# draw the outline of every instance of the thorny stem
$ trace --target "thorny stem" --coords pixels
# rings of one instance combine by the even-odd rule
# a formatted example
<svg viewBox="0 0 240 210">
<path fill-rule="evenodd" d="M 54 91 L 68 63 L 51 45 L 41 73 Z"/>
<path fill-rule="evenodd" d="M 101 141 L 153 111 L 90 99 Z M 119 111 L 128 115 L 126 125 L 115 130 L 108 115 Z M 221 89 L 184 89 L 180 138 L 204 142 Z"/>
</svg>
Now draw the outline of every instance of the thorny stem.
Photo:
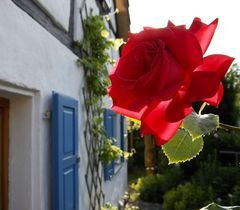
<svg viewBox="0 0 240 210">
<path fill-rule="evenodd" d="M 228 125 L 229 124 L 219 123 L 219 127 L 225 130 L 231 130 L 236 131 L 240 131 L 240 127 Z"/>
</svg>

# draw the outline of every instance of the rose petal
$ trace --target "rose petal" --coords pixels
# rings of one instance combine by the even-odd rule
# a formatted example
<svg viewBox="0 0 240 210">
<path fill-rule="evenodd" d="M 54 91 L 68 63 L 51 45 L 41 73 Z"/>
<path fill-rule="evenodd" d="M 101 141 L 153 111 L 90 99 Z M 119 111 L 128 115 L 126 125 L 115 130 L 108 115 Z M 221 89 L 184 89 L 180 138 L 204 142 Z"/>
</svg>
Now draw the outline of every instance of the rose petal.
<svg viewBox="0 0 240 210">
<path fill-rule="evenodd" d="M 156 98 L 160 100 L 167 100 L 173 97 L 181 86 L 183 82 L 184 78 L 184 70 L 179 65 L 169 52 L 164 50 L 163 47 L 158 47 L 159 50 L 156 50 L 156 54 L 155 58 L 151 61 L 151 66 L 149 66 L 149 72 L 143 75 L 136 83 L 136 88 L 142 93 L 140 94 L 153 99 Z"/>
<path fill-rule="evenodd" d="M 207 99 L 212 97 L 216 94 L 219 89 L 219 87 L 220 83 L 231 64 L 233 60 L 233 58 L 228 56 L 222 55 L 212 55 L 204 58 L 204 64 L 200 66 L 193 72 L 192 79 L 187 95 L 190 101 L 198 101 Z"/>
<path fill-rule="evenodd" d="M 189 30 L 193 32 L 194 33 L 195 33 L 201 29 L 202 27 L 206 26 L 206 24 L 202 22 L 200 18 L 196 17 L 193 19 L 193 21 L 190 27 L 189 26 Z"/>
<path fill-rule="evenodd" d="M 169 20 L 168 19 L 167 27 L 174 27 L 176 25 L 174 23 Z"/>
<path fill-rule="evenodd" d="M 127 109 L 117 106 L 113 105 L 112 108 L 112 110 L 120 114 L 131 118 L 140 120 L 143 114 L 147 108 L 147 106 L 145 106 L 137 112 L 138 111 L 131 111 L 128 107 Z"/>
<path fill-rule="evenodd" d="M 140 77 L 149 71 L 149 67 L 153 58 L 154 57 L 156 52 L 146 52 L 146 49 L 150 48 L 148 47 L 149 43 L 144 44 L 146 45 L 140 45 L 131 50 L 131 52 L 127 55 L 123 55 L 119 61 L 115 68 L 115 71 L 110 75 L 116 74 L 116 75 L 119 79 L 124 80 L 127 82 L 134 82 L 140 78 L 138 77 Z"/>
<path fill-rule="evenodd" d="M 171 33 L 163 40 L 165 44 L 167 49 L 169 50 L 171 54 L 176 57 L 176 59 L 181 66 L 186 70 L 190 70 L 191 71 L 199 65 L 202 64 L 202 53 L 200 47 L 196 42 L 195 37 L 190 34 L 192 33 L 188 33 L 188 31 L 184 29 L 176 27 L 177 28 L 171 28 Z"/>
<path fill-rule="evenodd" d="M 112 85 L 109 89 L 110 96 L 112 92 L 114 96 L 115 95 L 120 98 L 126 97 L 130 98 L 135 97 L 135 93 L 130 91 L 134 88 L 134 81 L 130 82 L 119 78 L 115 72 L 116 72 L 116 70 L 112 70 L 112 72 L 110 74 L 110 79 L 112 83 Z M 126 91 L 128 91 L 128 96 L 126 95 Z M 128 84 L 127 86 L 125 85 Z"/>
<path fill-rule="evenodd" d="M 141 119 L 141 133 L 144 134 L 153 134 L 155 137 L 157 146 L 158 145 L 162 145 L 166 143 L 174 136 L 178 129 L 181 124 L 182 120 L 181 120 L 174 122 L 168 122 L 166 118 L 166 110 L 171 100 L 167 101 L 157 102 L 152 103 L 150 107 L 146 110 Z"/>
<path fill-rule="evenodd" d="M 167 27 L 176 27 L 184 29 L 186 29 L 186 25 L 181 25 L 175 26 L 174 22 L 173 24 L 170 20 L 168 20 Z"/>
<path fill-rule="evenodd" d="M 219 86 L 218 90 L 214 96 L 209 98 L 205 98 L 203 101 L 207 103 L 213 105 L 211 106 L 215 106 L 217 107 L 221 101 L 223 96 L 224 90 L 222 83 L 222 81 Z"/>
<path fill-rule="evenodd" d="M 143 30 L 147 31 L 145 30 L 151 30 L 155 28 L 151 27 L 145 26 L 144 25 Z"/>
<path fill-rule="evenodd" d="M 204 63 L 200 67 L 195 70 L 198 71 L 206 71 L 217 72 L 218 75 L 221 81 L 223 79 L 225 75 L 232 63 L 234 59 L 235 58 L 225 55 L 218 54 L 214 54 L 212 55 L 206 56 L 204 59 Z"/>
<path fill-rule="evenodd" d="M 123 115 L 137 119 L 139 119 L 141 118 L 143 113 L 146 109 L 148 104 L 150 103 L 150 100 L 147 98 L 140 97 L 138 96 L 128 97 L 128 94 L 125 94 L 125 96 L 120 96 L 121 91 L 118 91 L 117 88 L 112 88 L 111 86 L 108 90 L 110 96 L 111 96 L 113 103 L 112 109 L 116 112 Z"/>
<path fill-rule="evenodd" d="M 193 111 L 192 105 L 191 101 L 188 101 L 186 97 L 186 92 L 180 90 L 172 100 L 169 104 L 169 105 L 166 110 L 166 118 L 169 122 L 173 122 L 178 121 L 183 119 Z"/>
<path fill-rule="evenodd" d="M 124 47 L 121 55 L 127 55 L 132 49 L 138 45 L 143 42 L 148 42 L 156 40 L 162 40 L 166 46 L 166 47 L 176 59 L 183 68 L 187 70 L 191 70 L 195 69 L 198 65 L 202 64 L 202 51 L 198 42 L 194 34 L 187 30 L 177 27 L 167 27 L 169 28 L 158 29 L 146 30 L 132 36 Z"/>
<path fill-rule="evenodd" d="M 192 23 L 192 24 L 189 29 L 189 30 L 193 32 L 198 40 L 202 50 L 203 54 L 205 53 L 211 41 L 218 24 L 218 19 L 216 19 L 211 23 L 208 25 L 204 24 L 206 23 L 201 22 L 201 19 L 197 18 L 195 18 Z"/>
<path fill-rule="evenodd" d="M 197 71 L 193 73 L 191 85 L 190 86 L 187 95 L 191 102 L 192 101 L 198 101 L 202 100 L 206 98 L 209 98 L 215 95 L 217 91 L 219 86 L 220 80 L 216 72 L 201 71 Z"/>
<path fill-rule="evenodd" d="M 135 35 L 137 34 L 135 33 L 133 33 L 129 31 L 128 34 L 128 38 L 130 38 L 134 36 Z"/>
<path fill-rule="evenodd" d="M 127 55 L 123 56 L 117 64 L 110 73 L 110 77 L 112 84 L 110 95 L 114 97 L 114 95 L 119 98 L 123 101 L 128 100 L 128 98 L 134 98 L 139 101 L 144 101 L 144 98 L 163 100 L 167 100 L 174 96 L 178 90 L 181 86 L 184 79 L 184 69 L 180 66 L 172 55 L 165 48 L 164 44 L 160 41 L 158 42 L 153 42 L 143 43 L 133 49 Z M 117 104 L 115 99 L 115 106 L 121 106 Z M 126 92 L 128 93 L 126 96 Z"/>
</svg>

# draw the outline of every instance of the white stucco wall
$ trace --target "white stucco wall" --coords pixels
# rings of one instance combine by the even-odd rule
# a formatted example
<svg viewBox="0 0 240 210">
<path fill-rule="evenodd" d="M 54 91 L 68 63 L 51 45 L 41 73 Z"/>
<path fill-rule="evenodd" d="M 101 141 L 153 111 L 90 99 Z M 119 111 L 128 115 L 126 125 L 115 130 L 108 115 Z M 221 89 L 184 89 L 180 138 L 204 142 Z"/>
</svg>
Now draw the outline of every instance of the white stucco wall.
<svg viewBox="0 0 240 210">
<path fill-rule="evenodd" d="M 128 182 L 127 184 L 127 179 L 125 179 L 126 176 L 127 178 L 127 169 L 126 164 L 128 163 L 124 162 L 118 172 L 109 180 L 105 181 L 103 187 L 105 194 L 105 201 L 115 205 L 117 206 L 119 202 L 119 201 L 127 190 Z M 124 177 L 124 180 L 123 178 Z"/>
<path fill-rule="evenodd" d="M 83 82 L 82 70 L 76 67 L 76 61 L 77 57 L 49 33 L 38 24 L 34 20 L 8 0 L 0 0 L 0 38 L 1 42 L 0 55 L 0 79 L 4 85 L 6 81 L 16 88 L 22 87 L 28 90 L 34 89 L 39 92 L 40 96 L 39 105 L 39 115 L 27 123 L 24 123 L 30 113 L 31 108 L 25 108 L 25 113 L 27 110 L 29 114 L 25 114 L 21 107 L 13 104 L 21 104 L 19 100 L 13 98 L 11 116 L 17 116 L 13 113 L 22 113 L 20 117 L 24 118 L 21 125 L 23 130 L 30 135 L 29 124 L 33 122 L 39 126 L 40 132 L 38 136 L 29 137 L 31 141 L 18 133 L 12 132 L 10 139 L 9 170 L 10 197 L 9 210 L 51 210 L 50 189 L 50 124 L 49 120 L 43 118 L 45 112 L 49 110 L 50 106 L 51 94 L 53 90 L 75 98 L 80 99 L 80 113 L 83 106 L 80 96 L 81 89 Z M 39 180 L 35 180 L 30 170 L 32 165 L 29 161 L 33 161 L 39 158 L 39 162 L 33 163 L 38 166 L 40 175 L 38 175 Z M 83 130 L 83 122 L 80 117 L 80 145 L 81 151 L 80 155 L 84 155 Z M 39 143 L 38 147 L 31 148 L 31 143 L 36 141 Z M 80 165 L 80 177 L 83 177 L 84 168 Z M 80 187 L 80 195 L 83 194 L 84 186 Z M 40 154 L 35 159 L 31 157 L 35 154 Z M 10 119 L 10 123 L 15 121 Z M 14 125 L 11 125 L 12 129 L 14 129 Z M 38 192 L 35 188 L 39 188 Z"/>
<path fill-rule="evenodd" d="M 79 100 L 79 153 L 81 160 L 79 170 L 80 210 L 86 210 L 89 203 L 85 179 L 87 163 L 87 155 L 85 146 L 83 130 L 85 126 L 84 109 L 82 94 L 82 88 L 84 83 L 83 70 L 76 66 L 77 57 L 54 37 L 28 15 L 9 0 L 0 0 L 0 7 L 0 97 L 7 97 L 10 101 L 10 143 L 9 166 L 9 210 L 51 210 L 50 147 L 51 142 L 50 133 L 50 119 L 45 118 L 45 113 L 51 109 L 51 104 L 52 90 L 69 96 Z M 115 177 L 104 185 L 107 200 L 116 203 L 124 191 L 126 184 L 126 162 L 123 167 Z M 63 25 L 67 23 L 69 0 L 53 1 L 55 0 L 39 0 Z M 80 24 L 79 7 L 75 9 L 75 27 L 79 27 L 75 32 L 75 38 L 82 38 L 82 32 L 79 28 Z M 60 7 L 64 7 L 64 11 L 60 10 L 62 17 L 58 17 L 54 10 Z M 93 8 L 97 11 L 94 0 L 87 1 L 88 6 Z M 82 0 L 76 0 L 75 3 L 77 7 L 81 6 Z M 118 186 L 118 190 L 117 188 L 113 194 L 113 186 Z M 51 11 L 51 6 L 54 7 Z"/>
</svg>

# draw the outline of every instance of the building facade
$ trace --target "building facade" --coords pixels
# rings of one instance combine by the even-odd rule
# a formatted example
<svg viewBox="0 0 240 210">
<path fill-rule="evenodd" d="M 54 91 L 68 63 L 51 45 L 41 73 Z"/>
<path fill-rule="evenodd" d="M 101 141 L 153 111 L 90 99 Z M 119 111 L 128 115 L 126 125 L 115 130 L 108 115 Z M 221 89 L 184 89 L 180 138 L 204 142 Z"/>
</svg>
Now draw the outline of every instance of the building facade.
<svg viewBox="0 0 240 210">
<path fill-rule="evenodd" d="M 113 171 L 110 176 L 104 165 L 100 162 L 97 173 L 100 178 L 96 183 L 95 171 L 91 170 L 92 155 L 86 144 L 86 112 L 82 90 L 85 86 L 84 70 L 76 65 L 77 56 L 72 47 L 73 40 L 81 40 L 83 36 L 82 21 L 89 15 L 89 11 L 93 11 L 93 14 L 100 15 L 114 11 L 118 1 L 108 0 L 99 1 L 87 0 L 1 0 L 0 5 L 0 147 L 0 209 L 7 210 L 78 210 L 98 209 L 106 202 L 110 202 L 117 206 L 127 187 L 127 161 L 121 161 L 115 162 Z M 119 142 L 124 142 L 126 131 L 123 117 L 110 112 L 110 102 L 106 101 L 106 112 L 112 116 L 105 114 L 105 118 L 111 120 L 112 134 Z M 113 14 L 110 21 L 106 23 L 112 37 L 119 37 L 118 21 Z M 117 58 L 120 53 L 110 50 L 111 56 Z M 100 187 L 101 198 L 97 198 Z"/>
</svg>

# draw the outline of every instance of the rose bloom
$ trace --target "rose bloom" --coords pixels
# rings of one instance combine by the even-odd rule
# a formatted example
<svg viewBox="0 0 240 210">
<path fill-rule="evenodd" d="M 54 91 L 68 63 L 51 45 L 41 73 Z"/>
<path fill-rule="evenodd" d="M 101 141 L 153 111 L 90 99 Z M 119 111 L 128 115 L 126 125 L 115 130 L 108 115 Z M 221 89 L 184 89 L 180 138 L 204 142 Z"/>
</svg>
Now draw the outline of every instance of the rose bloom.
<svg viewBox="0 0 240 210">
<path fill-rule="evenodd" d="M 109 88 L 109 94 L 112 98 L 113 102 L 112 110 L 118 113 L 136 119 L 141 120 L 141 134 L 153 134 L 158 145 L 166 144 L 176 133 L 184 118 L 193 111 L 191 102 L 202 101 L 218 107 L 223 95 L 223 86 L 221 82 L 224 76 L 234 59 L 234 58 L 224 55 L 212 55 L 203 57 L 210 43 L 217 26 L 218 18 L 208 25 L 202 22 L 199 18 L 195 18 L 188 30 L 185 26 L 175 26 L 173 23 L 169 22 L 167 27 L 158 29 L 150 28 L 146 28 L 142 31 L 136 34 L 129 33 L 129 39 L 123 49 L 121 57 L 110 73 L 111 85 Z"/>
</svg>

